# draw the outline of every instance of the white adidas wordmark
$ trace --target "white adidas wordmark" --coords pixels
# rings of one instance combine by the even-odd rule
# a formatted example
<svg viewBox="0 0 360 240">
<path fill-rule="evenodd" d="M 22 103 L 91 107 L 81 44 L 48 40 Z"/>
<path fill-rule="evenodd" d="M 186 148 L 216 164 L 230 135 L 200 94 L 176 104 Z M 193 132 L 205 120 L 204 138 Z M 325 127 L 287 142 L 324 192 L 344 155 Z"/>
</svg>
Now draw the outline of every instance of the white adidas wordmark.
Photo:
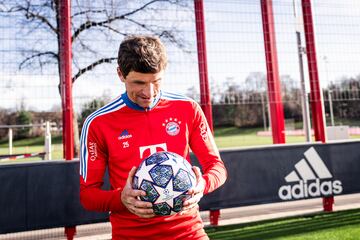
<svg viewBox="0 0 360 240">
<path fill-rule="evenodd" d="M 332 180 L 326 181 L 322 179 L 329 179 L 333 177 L 323 161 L 313 147 L 312 147 L 304 153 L 306 159 L 302 159 L 297 163 L 295 165 L 295 170 L 288 174 L 285 178 L 286 182 L 291 183 L 298 182 L 297 184 L 293 184 L 285 185 L 281 186 L 278 191 L 278 196 L 283 200 L 299 199 L 303 198 L 312 197 L 318 197 L 324 195 L 328 195 L 339 194 L 343 191 L 341 181 L 337 180 L 331 181 Z"/>
</svg>

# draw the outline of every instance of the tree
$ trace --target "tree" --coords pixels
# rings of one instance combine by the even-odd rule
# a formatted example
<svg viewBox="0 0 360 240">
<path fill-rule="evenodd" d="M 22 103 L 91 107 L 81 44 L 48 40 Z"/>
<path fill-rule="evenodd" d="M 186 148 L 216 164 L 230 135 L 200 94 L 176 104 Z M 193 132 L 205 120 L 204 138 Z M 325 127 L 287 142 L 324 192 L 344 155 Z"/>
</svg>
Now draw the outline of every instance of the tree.
<svg viewBox="0 0 360 240">
<path fill-rule="evenodd" d="M 250 91 L 265 92 L 267 89 L 267 84 L 266 75 L 262 72 L 250 72 L 248 76 L 246 77 L 245 82 L 245 86 L 246 90 Z"/>
<path fill-rule="evenodd" d="M 182 38 L 181 33 L 177 30 L 175 26 L 170 26 L 167 22 L 163 25 L 155 25 L 148 21 L 144 21 L 144 17 L 138 21 L 140 13 L 147 15 L 160 14 L 155 8 L 160 6 L 164 8 L 175 5 L 187 9 L 189 1 L 173 0 L 165 0 L 139 1 L 135 4 L 125 0 L 117 1 L 110 0 L 96 1 L 87 1 L 75 0 L 73 9 L 79 9 L 72 14 L 72 32 L 73 56 L 75 73 L 72 78 L 73 83 L 80 77 L 87 72 L 104 63 L 112 63 L 117 59 L 117 55 L 104 56 L 104 51 L 98 50 L 106 48 L 103 44 L 94 43 L 94 38 L 100 39 L 105 39 L 110 42 L 119 36 L 126 36 L 139 31 L 156 35 L 165 40 L 170 42 L 183 49 L 186 50 L 186 41 Z M 49 39 L 55 40 L 56 44 L 42 44 L 40 43 L 36 46 L 31 46 L 27 49 L 23 49 L 25 56 L 19 65 L 19 69 L 23 69 L 28 67 L 43 68 L 47 65 L 54 64 L 60 67 L 59 62 L 59 53 L 58 51 L 60 43 L 59 31 L 60 9 L 60 0 L 26 0 L 4 1 L 0 1 L 0 13 L 15 14 L 22 14 L 24 18 L 22 24 L 27 25 L 30 30 L 27 34 L 39 34 Z M 85 64 L 79 61 L 82 57 L 90 58 Z"/>
<path fill-rule="evenodd" d="M 200 94 L 198 90 L 195 86 L 192 86 L 188 88 L 185 94 L 188 97 L 196 101 L 199 101 L 200 97 Z"/>
<path fill-rule="evenodd" d="M 93 112 L 106 104 L 106 101 L 102 99 L 94 99 L 89 102 L 84 104 L 83 104 L 80 115 L 79 123 L 82 129 L 82 127 L 84 122 L 87 117 Z"/>
<path fill-rule="evenodd" d="M 17 113 L 16 120 L 16 125 L 26 125 L 31 124 L 32 120 L 32 116 L 31 115 L 28 111 L 22 110 L 21 111 Z M 18 128 L 15 135 L 17 139 L 21 139 L 29 137 L 30 131 L 31 129 L 28 127 L 24 127 L 22 128 Z"/>
<path fill-rule="evenodd" d="M 299 121 L 303 118 L 302 114 L 301 97 L 301 91 L 299 83 L 298 83 L 289 75 L 281 75 L 280 77 L 281 81 L 281 85 L 282 91 L 281 89 L 283 103 L 284 115 L 285 119 L 294 119 L 294 121 Z"/>
<path fill-rule="evenodd" d="M 160 5 L 162 9 L 179 7 L 183 9 L 188 9 L 189 1 L 173 0 L 153 0 L 133 1 L 121 0 L 117 1 L 111 0 L 95 1 L 73 0 L 74 10 L 72 14 L 72 37 L 71 37 L 73 49 L 73 70 L 72 82 L 74 83 L 82 76 L 86 73 L 106 63 L 113 63 L 117 58 L 115 49 L 118 47 L 118 39 L 116 44 L 101 44 L 93 39 L 103 39 L 108 43 L 113 42 L 117 39 L 139 31 L 156 35 L 163 39 L 186 51 L 186 42 L 182 37 L 180 31 L 176 28 L 176 23 L 172 23 L 168 21 L 161 23 L 157 22 L 155 24 L 147 19 L 154 18 L 156 21 L 160 13 L 157 9 Z M 60 35 L 59 23 L 60 19 L 60 0 L 16 0 L 12 1 L 0 0 L 0 12 L 1 16 L 5 15 L 9 17 L 20 16 L 22 26 L 28 26 L 19 31 L 23 34 L 36 34 L 47 41 L 34 41 L 33 45 L 25 42 L 22 51 L 24 57 L 19 64 L 19 70 L 27 69 L 45 71 L 46 67 L 56 65 L 58 73 L 60 74 L 60 61 L 59 57 Z M 75 113 L 74 120 L 75 146 L 75 156 L 77 156 L 79 147 L 77 117 Z M 61 90 L 59 82 L 59 94 Z"/>
<path fill-rule="evenodd" d="M 333 112 L 335 117 L 335 121 L 343 121 L 347 122 L 350 120 L 355 120 L 355 124 L 360 118 L 360 75 L 356 75 L 358 76 L 352 77 L 343 76 L 334 82 L 330 82 L 326 89 L 324 89 L 324 102 L 325 108 L 328 112 L 330 111 L 329 100 L 329 94 L 331 94 L 332 100 L 332 104 Z M 345 124 L 351 124 L 350 122 Z"/>
</svg>

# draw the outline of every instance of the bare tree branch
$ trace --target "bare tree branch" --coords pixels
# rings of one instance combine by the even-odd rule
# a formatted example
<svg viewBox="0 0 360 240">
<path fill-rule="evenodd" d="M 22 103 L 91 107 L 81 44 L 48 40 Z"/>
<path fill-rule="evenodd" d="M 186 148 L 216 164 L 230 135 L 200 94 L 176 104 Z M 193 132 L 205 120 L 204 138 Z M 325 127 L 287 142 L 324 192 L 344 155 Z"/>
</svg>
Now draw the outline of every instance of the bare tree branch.
<svg viewBox="0 0 360 240">
<path fill-rule="evenodd" d="M 95 55 L 99 53 L 97 51 L 93 49 L 89 46 L 81 39 L 79 39 L 78 43 L 79 43 L 82 49 L 83 50 L 88 51 L 90 53 Z"/>
<path fill-rule="evenodd" d="M 185 52 L 190 53 L 190 51 L 187 51 L 185 48 L 185 44 L 182 42 L 174 35 L 173 30 L 164 30 L 160 31 L 160 32 L 151 28 L 147 25 L 139 22 L 133 19 L 127 18 L 124 19 L 128 21 L 129 21 L 154 34 L 160 37 L 160 38 L 164 38 L 168 40 L 172 43 L 174 44 Z"/>
<path fill-rule="evenodd" d="M 41 60 L 40 62 L 40 58 L 43 56 L 50 56 L 55 59 L 58 60 L 58 54 L 54 52 L 50 51 L 45 51 L 47 52 L 37 52 L 37 53 L 30 56 L 24 59 L 19 65 L 19 70 L 20 70 L 26 65 L 31 64 L 31 62 L 35 59 L 39 59 L 39 63 L 41 67 L 43 64 Z"/>
<path fill-rule="evenodd" d="M 5 12 L 5 8 L 4 1 L 0 1 L 0 13 L 3 12 Z"/>
<path fill-rule="evenodd" d="M 187 49 L 186 50 L 186 46 L 182 40 L 183 39 L 178 39 L 173 32 L 174 31 L 164 30 L 162 32 L 157 35 L 161 38 L 162 37 L 167 39 L 174 44 L 180 49 L 184 52 L 187 53 L 191 53 L 191 50 Z"/>
<path fill-rule="evenodd" d="M 105 25 L 103 26 L 114 32 L 121 35 L 125 36 L 129 35 L 123 32 L 120 32 L 120 31 L 114 28 L 109 25 Z"/>
<path fill-rule="evenodd" d="M 58 31 L 56 27 L 52 25 L 50 21 L 44 16 L 39 13 L 38 13 L 31 11 L 31 4 L 28 0 L 26 6 L 21 5 L 17 5 L 9 9 L 5 9 L 5 7 L 3 7 L 4 9 L 5 10 L 1 9 L 0 12 L 12 13 L 17 12 L 24 12 L 24 16 L 29 20 L 38 20 L 48 26 L 51 30 L 53 32 L 58 35 Z"/>
<path fill-rule="evenodd" d="M 82 15 L 90 13 L 106 13 L 106 10 L 88 10 L 79 12 L 73 14 L 72 17 L 76 17 Z"/>
<path fill-rule="evenodd" d="M 163 1 L 168 2 L 165 0 L 153 0 L 136 9 L 132 11 L 119 16 L 117 16 L 111 17 L 104 21 L 94 22 L 96 21 L 87 21 L 84 23 L 80 25 L 78 29 L 74 30 L 74 33 L 72 37 L 72 41 L 74 42 L 74 41 L 79 35 L 83 31 L 96 26 L 102 27 L 117 20 L 118 20 L 124 19 L 126 17 L 134 14 L 145 9 L 146 8 L 150 5 L 156 3 L 154 2 L 159 2 Z"/>
<path fill-rule="evenodd" d="M 72 78 L 72 80 L 73 84 L 76 80 L 78 78 L 83 74 L 88 71 L 92 70 L 93 69 L 97 66 L 104 63 L 111 63 L 115 60 L 117 60 L 117 58 L 116 57 L 113 57 L 109 58 L 103 58 L 96 61 L 86 67 L 79 70 L 76 75 Z"/>
<path fill-rule="evenodd" d="M 48 20 L 47 18 L 37 13 L 32 13 L 31 11 L 27 10 L 26 15 L 25 15 L 27 19 L 37 19 L 46 25 L 56 34 L 58 34 L 58 32 L 57 28 L 52 25 Z"/>
<path fill-rule="evenodd" d="M 117 14 L 116 6 L 112 5 L 110 11 L 106 8 L 97 10 L 95 9 L 78 8 L 78 12 L 74 13 L 72 17 L 79 17 L 82 22 L 77 29 L 72 21 L 72 27 L 74 31 L 72 38 L 72 42 L 77 39 L 76 44 L 87 53 L 97 56 L 99 51 L 92 49 L 92 45 L 81 39 L 79 35 L 83 32 L 94 27 L 105 34 L 105 36 L 109 36 L 107 30 L 123 36 L 127 35 L 126 31 L 118 28 L 113 25 L 114 21 L 120 20 L 124 20 L 136 25 L 146 31 L 159 36 L 174 44 L 185 52 L 186 43 L 180 38 L 176 27 L 164 29 L 159 26 L 149 24 L 148 22 L 143 23 L 135 20 L 136 18 L 135 14 L 147 10 L 156 10 L 150 7 L 156 3 L 163 2 L 180 6 L 186 6 L 189 2 L 181 0 L 147 0 L 147 2 L 133 10 L 122 14 Z M 49 29 L 56 34 L 59 45 L 59 28 L 58 24 L 59 12 L 59 0 L 47 0 L 36 4 L 31 0 L 24 0 L 13 3 L 2 0 L 0 0 L 0 12 L 13 13 L 19 12 L 23 14 L 25 20 L 24 24 L 32 23 L 31 32 L 44 25 Z M 53 62 L 52 59 L 59 61 L 59 56 L 56 50 L 52 51 L 48 51 L 44 48 L 44 52 L 37 50 L 33 50 L 23 55 L 26 57 L 19 65 L 19 70 L 31 65 L 39 64 L 40 68 L 45 64 Z M 93 69 L 100 64 L 112 62 L 117 59 L 112 57 L 106 58 L 104 57 L 85 67 L 83 69 L 75 57 L 73 58 L 74 64 L 79 71 L 72 78 L 73 82 L 83 74 Z M 103 16 L 104 21 L 93 21 L 92 13 L 96 16 Z M 56 22 L 53 24 L 53 17 L 55 17 Z M 81 5 L 78 1 L 79 7 Z"/>
</svg>

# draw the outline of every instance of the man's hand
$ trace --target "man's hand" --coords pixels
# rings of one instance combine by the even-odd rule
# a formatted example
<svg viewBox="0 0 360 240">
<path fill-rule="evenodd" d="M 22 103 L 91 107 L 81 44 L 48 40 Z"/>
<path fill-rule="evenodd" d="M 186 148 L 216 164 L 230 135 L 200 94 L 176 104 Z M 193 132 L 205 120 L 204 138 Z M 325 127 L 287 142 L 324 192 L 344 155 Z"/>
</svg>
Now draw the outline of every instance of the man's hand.
<svg viewBox="0 0 360 240">
<path fill-rule="evenodd" d="M 184 201 L 182 210 L 180 213 L 181 215 L 186 214 L 190 212 L 192 208 L 197 207 L 199 202 L 203 196 L 203 194 L 205 187 L 205 181 L 202 177 L 202 175 L 200 170 L 197 166 L 192 167 L 192 168 L 195 174 L 197 183 L 195 187 L 190 189 L 188 192 L 189 195 L 191 195 L 191 197 L 185 201 Z"/>
<path fill-rule="evenodd" d="M 152 203 L 147 202 L 139 200 L 140 195 L 141 196 L 145 196 L 146 192 L 145 191 L 132 189 L 132 182 L 136 171 L 136 167 L 133 167 L 130 171 L 127 180 L 126 184 L 124 188 L 121 193 L 121 200 L 125 207 L 132 213 L 140 217 L 145 218 L 150 218 L 155 216 L 155 215 L 152 208 Z"/>
</svg>

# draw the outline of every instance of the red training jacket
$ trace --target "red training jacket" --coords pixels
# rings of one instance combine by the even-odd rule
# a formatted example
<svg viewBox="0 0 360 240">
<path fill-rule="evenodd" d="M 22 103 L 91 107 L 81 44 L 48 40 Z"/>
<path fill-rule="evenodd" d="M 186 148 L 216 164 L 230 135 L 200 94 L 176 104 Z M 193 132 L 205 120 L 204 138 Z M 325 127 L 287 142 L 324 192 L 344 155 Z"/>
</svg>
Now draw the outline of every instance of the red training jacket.
<svg viewBox="0 0 360 240">
<path fill-rule="evenodd" d="M 225 182 L 227 175 L 225 167 L 220 157 L 212 135 L 200 106 L 194 101 L 183 96 L 170 93 L 160 92 L 151 107 L 145 109 L 132 102 L 125 93 L 118 98 L 91 114 L 84 123 L 81 136 L 80 179 L 80 199 L 83 206 L 88 210 L 110 212 L 110 219 L 112 226 L 112 239 L 172 239 L 208 239 L 203 229 L 203 224 L 198 209 L 194 209 L 190 214 L 165 216 L 158 216 L 149 219 L 141 218 L 128 211 L 121 201 L 121 192 L 131 168 L 140 164 L 141 160 L 158 151 L 168 151 L 177 153 L 190 161 L 189 153 L 191 149 L 198 159 L 202 167 L 203 177 L 206 183 L 204 194 L 214 191 Z M 106 167 L 108 168 L 110 178 L 111 190 L 102 190 L 103 178 Z"/>
</svg>

